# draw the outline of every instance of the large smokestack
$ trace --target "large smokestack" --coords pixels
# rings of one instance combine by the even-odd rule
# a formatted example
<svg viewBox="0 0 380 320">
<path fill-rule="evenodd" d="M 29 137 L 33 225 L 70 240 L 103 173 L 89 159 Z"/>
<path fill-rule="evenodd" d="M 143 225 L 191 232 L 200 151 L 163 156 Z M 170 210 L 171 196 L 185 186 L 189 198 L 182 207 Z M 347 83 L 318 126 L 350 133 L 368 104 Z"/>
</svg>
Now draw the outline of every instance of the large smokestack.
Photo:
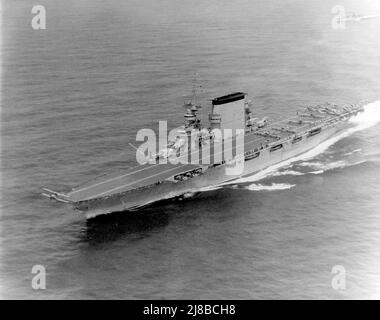
<svg viewBox="0 0 380 320">
<path fill-rule="evenodd" d="M 233 129 L 233 133 L 234 135 L 237 129 L 245 129 L 245 98 L 246 94 L 241 92 L 231 94 L 216 98 L 212 100 L 212 113 L 210 116 L 210 120 L 218 115 L 220 118 L 220 129 Z"/>
</svg>

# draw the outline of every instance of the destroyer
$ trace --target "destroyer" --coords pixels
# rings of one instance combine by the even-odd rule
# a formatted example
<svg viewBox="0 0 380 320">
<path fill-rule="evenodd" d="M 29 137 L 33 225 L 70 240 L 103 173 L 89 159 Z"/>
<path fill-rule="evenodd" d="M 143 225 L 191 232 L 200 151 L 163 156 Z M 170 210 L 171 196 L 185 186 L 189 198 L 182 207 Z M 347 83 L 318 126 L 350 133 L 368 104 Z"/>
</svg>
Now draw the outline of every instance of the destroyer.
<svg viewBox="0 0 380 320">
<path fill-rule="evenodd" d="M 135 209 L 160 200 L 180 196 L 256 173 L 270 166 L 304 153 L 348 127 L 348 120 L 364 110 L 362 105 L 343 105 L 327 104 L 304 108 L 296 113 L 294 117 L 271 124 L 266 117 L 260 120 L 252 116 L 251 105 L 245 93 L 238 92 L 213 99 L 211 112 L 209 116 L 209 126 L 202 126 L 198 116 L 199 106 L 192 102 L 186 103 L 185 123 L 178 132 L 178 136 L 163 149 L 152 155 L 147 155 L 147 163 L 126 170 L 117 174 L 103 176 L 78 186 L 67 192 L 58 192 L 45 188 L 43 195 L 51 199 L 70 204 L 89 218 L 102 214 Z M 183 162 L 161 161 L 176 155 L 185 148 L 190 154 L 198 153 L 208 146 L 211 154 L 197 163 L 191 162 Z M 228 155 L 217 156 L 216 151 L 218 145 L 225 145 L 227 139 L 235 139 L 233 151 Z M 236 152 L 238 132 L 244 136 L 242 152 Z M 235 166 L 237 162 L 243 164 L 243 170 L 239 172 L 228 172 L 228 167 Z M 231 129 L 232 135 L 228 136 L 216 137 L 213 132 Z"/>
</svg>

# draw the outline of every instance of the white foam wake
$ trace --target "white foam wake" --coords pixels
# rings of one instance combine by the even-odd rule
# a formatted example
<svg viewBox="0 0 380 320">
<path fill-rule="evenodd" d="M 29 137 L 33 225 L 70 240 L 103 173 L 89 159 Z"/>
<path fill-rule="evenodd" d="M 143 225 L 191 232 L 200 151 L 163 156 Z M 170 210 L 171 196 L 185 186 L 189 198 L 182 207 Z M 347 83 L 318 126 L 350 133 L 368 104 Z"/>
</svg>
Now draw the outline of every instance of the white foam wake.
<svg viewBox="0 0 380 320">
<path fill-rule="evenodd" d="M 318 171 L 314 171 L 308 172 L 311 174 L 316 174 L 314 175 L 321 174 L 325 171 L 323 170 L 316 170 Z"/>
<path fill-rule="evenodd" d="M 354 132 L 366 129 L 371 127 L 375 125 L 380 122 L 380 100 L 376 101 L 368 104 L 364 106 L 364 112 L 361 113 L 357 115 L 357 116 L 350 119 L 350 122 L 357 125 L 354 129 Z"/>
<path fill-rule="evenodd" d="M 320 170 L 324 171 L 338 168 L 342 168 L 349 164 L 347 162 L 343 160 L 338 160 L 340 161 L 336 161 L 324 164 L 325 163 L 319 162 L 304 162 L 300 164 L 302 166 L 309 167 L 316 170 Z"/>
<path fill-rule="evenodd" d="M 223 185 L 221 184 L 212 186 L 204 187 L 203 187 L 198 190 L 200 192 L 204 192 L 217 190 L 223 188 Z"/>
<path fill-rule="evenodd" d="M 286 170 L 282 171 L 277 171 L 270 174 L 271 177 L 284 176 L 300 176 L 305 174 L 303 173 L 298 171 L 292 170 Z"/>
<path fill-rule="evenodd" d="M 362 149 L 360 148 L 358 149 L 356 149 L 350 152 L 344 154 L 344 156 L 348 156 L 362 151 Z"/>
<path fill-rule="evenodd" d="M 301 165 L 309 167 L 313 169 L 316 169 L 316 171 L 311 171 L 307 173 L 312 174 L 320 174 L 330 170 L 353 166 L 361 164 L 367 162 L 367 160 L 365 159 L 352 163 L 351 163 L 341 160 L 342 161 L 337 161 L 325 164 L 317 162 L 306 162 L 301 164 Z"/>
<path fill-rule="evenodd" d="M 246 187 L 245 188 L 245 189 L 253 191 L 269 191 L 284 190 L 289 189 L 295 186 L 294 184 L 278 183 L 274 183 L 271 185 L 269 185 L 255 184 L 254 183 Z"/>
</svg>

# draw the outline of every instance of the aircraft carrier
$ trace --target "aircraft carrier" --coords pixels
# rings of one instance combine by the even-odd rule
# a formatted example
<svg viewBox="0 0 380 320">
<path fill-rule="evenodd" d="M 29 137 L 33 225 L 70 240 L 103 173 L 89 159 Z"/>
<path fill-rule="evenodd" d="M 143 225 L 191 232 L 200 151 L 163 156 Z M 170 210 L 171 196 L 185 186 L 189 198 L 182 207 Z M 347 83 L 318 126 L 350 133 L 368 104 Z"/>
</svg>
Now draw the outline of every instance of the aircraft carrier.
<svg viewBox="0 0 380 320">
<path fill-rule="evenodd" d="M 184 125 L 180 127 L 175 138 L 171 140 L 162 148 L 153 153 L 139 148 L 135 155 L 140 164 L 116 174 L 102 176 L 77 186 L 66 192 L 59 192 L 46 188 L 42 194 L 48 198 L 72 205 L 88 218 L 113 212 L 130 211 L 137 209 L 160 200 L 181 196 L 256 173 L 268 167 L 309 151 L 348 127 L 350 118 L 363 111 L 362 104 L 346 105 L 327 104 L 306 107 L 297 111 L 293 117 L 272 123 L 266 117 L 262 119 L 255 118 L 251 110 L 252 104 L 244 92 L 235 92 L 212 100 L 209 125 L 203 126 L 198 116 L 200 108 L 193 100 L 183 105 L 186 109 Z"/>
</svg>

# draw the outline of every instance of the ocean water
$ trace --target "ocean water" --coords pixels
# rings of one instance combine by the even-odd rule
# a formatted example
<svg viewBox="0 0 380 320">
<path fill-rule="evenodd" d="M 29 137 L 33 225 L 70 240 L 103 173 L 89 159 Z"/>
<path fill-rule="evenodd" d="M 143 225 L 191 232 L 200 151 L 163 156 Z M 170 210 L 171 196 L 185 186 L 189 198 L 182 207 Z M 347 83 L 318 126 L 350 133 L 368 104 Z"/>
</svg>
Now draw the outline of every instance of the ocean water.
<svg viewBox="0 0 380 320">
<path fill-rule="evenodd" d="M 5 298 L 58 299 L 147 299 L 189 298 L 254 299 L 345 299 L 380 298 L 380 31 L 380 19 L 347 22 L 345 30 L 332 29 L 334 0 L 311 1 L 291 0 L 210 0 L 206 1 L 144 0 L 64 0 L 38 1 L 47 9 L 47 30 L 31 29 L 31 9 L 35 1 L 21 0 L 4 0 L 2 10 L 1 191 L 1 296 Z M 100 174 L 121 170 L 134 164 L 136 152 L 127 145 L 134 142 L 137 131 L 142 128 L 157 128 L 158 120 L 168 120 L 170 126 L 175 127 L 183 121 L 182 102 L 190 95 L 195 72 L 202 87 L 198 96 L 206 116 L 211 98 L 234 91 L 246 91 L 253 101 L 255 114 L 278 119 L 291 115 L 301 106 L 326 102 L 351 103 L 368 100 L 365 114 L 354 123 L 355 129 L 321 146 L 306 156 L 233 184 L 207 190 L 182 201 L 168 201 L 134 213 L 115 214 L 87 221 L 69 207 L 41 198 L 40 187 L 48 186 L 54 189 L 66 189 Z M 340 0 L 346 10 L 365 15 L 380 14 L 380 1 Z M 43 265 L 47 272 L 45 290 L 32 290 L 33 265 Z M 346 270 L 346 290 L 334 290 L 332 268 L 339 265 Z"/>
</svg>

